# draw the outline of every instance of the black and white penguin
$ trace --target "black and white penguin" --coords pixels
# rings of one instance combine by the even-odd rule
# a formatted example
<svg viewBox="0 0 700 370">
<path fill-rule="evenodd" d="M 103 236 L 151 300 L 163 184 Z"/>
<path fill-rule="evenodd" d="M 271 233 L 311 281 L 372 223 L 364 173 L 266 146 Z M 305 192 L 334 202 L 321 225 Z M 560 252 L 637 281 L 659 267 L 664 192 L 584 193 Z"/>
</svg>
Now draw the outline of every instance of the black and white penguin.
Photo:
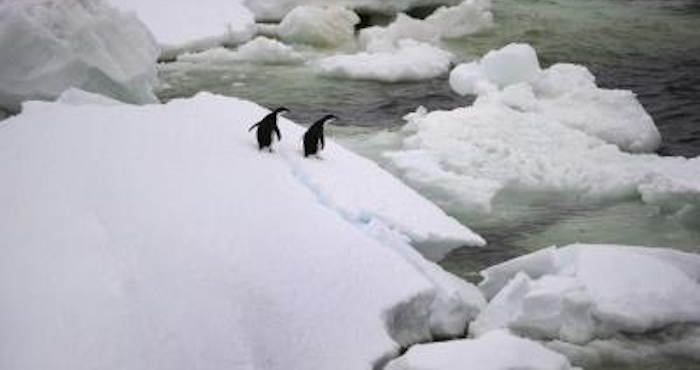
<svg viewBox="0 0 700 370">
<path fill-rule="evenodd" d="M 267 115 L 260 121 L 249 128 L 249 133 L 253 128 L 257 127 L 257 140 L 259 145 L 259 149 L 261 150 L 267 147 L 271 153 L 272 151 L 273 133 L 277 135 L 278 140 L 281 140 L 281 134 L 277 124 L 277 120 L 278 116 L 289 111 L 287 108 L 279 107 Z"/>
<path fill-rule="evenodd" d="M 323 149 L 325 145 L 324 132 L 324 124 L 329 123 L 337 119 L 337 117 L 333 115 L 326 115 L 311 125 L 304 135 L 303 137 L 304 151 L 304 156 L 306 157 L 317 154 L 319 150 Z M 319 149 L 319 143 L 321 148 Z"/>
</svg>

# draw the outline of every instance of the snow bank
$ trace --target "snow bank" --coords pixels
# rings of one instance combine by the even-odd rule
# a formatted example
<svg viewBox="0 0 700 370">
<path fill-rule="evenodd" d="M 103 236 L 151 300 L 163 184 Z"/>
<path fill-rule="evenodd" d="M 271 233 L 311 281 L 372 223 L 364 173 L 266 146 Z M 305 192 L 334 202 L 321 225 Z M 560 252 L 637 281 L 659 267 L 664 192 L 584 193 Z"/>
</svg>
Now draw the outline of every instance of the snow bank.
<svg viewBox="0 0 700 370">
<path fill-rule="evenodd" d="M 180 0 L 171 0 L 165 4 L 159 0 L 108 0 L 111 4 L 125 11 L 133 11 L 149 28 L 162 48 L 162 57 L 171 58 L 184 51 L 197 51 L 225 44 L 239 44 L 248 40 L 253 36 L 255 29 L 254 15 L 238 0 L 204 0 L 200 1 Z"/>
<path fill-rule="evenodd" d="M 448 72 L 453 58 L 452 54 L 431 45 L 410 40 L 402 40 L 398 45 L 397 49 L 389 51 L 368 53 L 364 52 L 347 55 L 335 55 L 318 60 L 313 65 L 319 75 L 330 77 L 382 81 L 386 82 L 415 81 L 435 78 Z"/>
<path fill-rule="evenodd" d="M 384 0 L 278 0 L 274 1 L 264 0 L 244 0 L 244 4 L 254 13 L 257 19 L 271 21 L 280 20 L 289 12 L 296 7 L 304 5 L 332 5 L 343 6 L 355 10 L 360 10 L 366 12 L 389 14 L 395 14 L 399 12 L 403 12 L 415 7 L 424 6 L 451 5 L 459 4 L 462 0 L 392 0 L 388 1 Z"/>
<path fill-rule="evenodd" d="M 485 304 L 477 289 L 445 272 L 410 249 L 403 231 L 415 238 L 480 243 L 480 238 L 370 162 L 328 142 L 323 161 L 302 159 L 298 145 L 303 129 L 284 119 L 281 123 L 283 138 L 275 153 L 259 152 L 247 127 L 269 112 L 251 102 L 205 94 L 163 105 L 131 106 L 72 91 L 58 103 L 26 102 L 22 113 L 3 122 L 0 144 L 0 248 L 4 257 L 0 261 L 0 329 L 7 340 L 0 348 L 0 367 L 9 369 L 86 368 L 328 369 L 335 368 L 370 369 L 375 361 L 395 355 L 399 348 L 443 334 L 447 323 L 465 324 Z"/>
<path fill-rule="evenodd" d="M 352 11 L 340 6 L 319 7 L 315 6 L 300 6 L 295 8 L 283 18 L 278 27 L 277 32 L 283 41 L 302 43 L 324 47 L 341 45 L 350 42 L 354 40 L 354 26 L 360 22 L 360 18 Z"/>
<path fill-rule="evenodd" d="M 26 1 L 5 1 L 0 4 L 0 46 L 3 51 L 0 55 L 0 107 L 17 112 L 21 102 L 30 99 L 54 99 L 69 87 L 76 87 L 110 96 L 131 103 L 149 103 L 157 101 L 151 90 L 156 80 L 155 62 L 158 54 L 157 47 L 147 29 L 134 16 L 114 10 L 102 1 L 52 0 L 30 0 Z"/>
<path fill-rule="evenodd" d="M 424 344 L 413 346 L 404 355 L 388 364 L 386 370 L 509 370 L 513 369 L 532 370 L 562 370 L 571 369 L 569 362 L 565 357 L 533 341 L 514 336 L 505 331 L 493 331 L 484 336 L 477 339 L 458 340 L 439 343 Z"/>
<path fill-rule="evenodd" d="M 700 343 L 700 333 L 691 328 L 700 324 L 700 256 L 673 250 L 606 245 L 589 245 L 577 244 L 554 250 L 540 252 L 492 267 L 484 272 L 485 280 L 481 286 L 493 288 L 495 282 L 508 281 L 492 299 L 469 329 L 472 334 L 479 336 L 496 329 L 505 328 L 529 337 L 553 342 L 551 348 L 578 354 L 572 357 L 579 363 L 585 349 L 595 352 L 602 351 L 604 346 L 625 347 L 621 343 L 628 342 L 630 351 L 657 337 L 667 347 L 674 343 L 693 341 Z M 680 328 L 680 335 L 657 334 L 668 330 L 678 332 Z M 609 339 L 616 336 L 618 344 Z"/>
<path fill-rule="evenodd" d="M 256 38 L 240 46 L 234 51 L 221 47 L 219 47 L 196 53 L 185 53 L 178 56 L 177 61 L 181 62 L 222 64 L 246 62 L 252 62 L 266 64 L 293 64 L 302 63 L 304 59 L 302 55 L 294 50 L 293 48 L 278 41 L 265 37 L 256 37 Z"/>
<path fill-rule="evenodd" d="M 541 72 L 536 53 L 532 47 L 526 44 L 510 44 L 499 50 L 489 52 L 479 61 L 469 63 L 458 66 L 450 73 L 450 84 L 455 91 L 462 95 L 473 94 L 502 100 L 506 104 L 523 111 L 533 112 L 614 144 L 624 150 L 634 152 L 651 152 L 657 149 L 661 141 L 660 135 L 652 120 L 631 91 L 601 89 L 596 86 L 594 76 L 583 66 L 567 64 L 557 64 Z"/>
</svg>

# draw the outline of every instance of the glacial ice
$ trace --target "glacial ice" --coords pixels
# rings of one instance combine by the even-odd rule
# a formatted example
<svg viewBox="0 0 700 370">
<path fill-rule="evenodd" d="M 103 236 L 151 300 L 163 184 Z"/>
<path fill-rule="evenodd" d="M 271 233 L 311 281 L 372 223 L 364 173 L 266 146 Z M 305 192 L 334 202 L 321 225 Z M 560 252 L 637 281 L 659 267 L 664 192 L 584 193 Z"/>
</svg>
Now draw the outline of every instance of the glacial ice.
<svg viewBox="0 0 700 370">
<path fill-rule="evenodd" d="M 220 47 L 209 49 L 205 51 L 194 53 L 186 53 L 182 54 L 177 57 L 178 62 L 202 63 L 215 64 L 234 64 L 242 62 L 251 62 L 265 64 L 296 64 L 304 62 L 304 57 L 290 46 L 284 44 L 276 40 L 260 36 L 238 47 L 235 51 Z"/>
<path fill-rule="evenodd" d="M 196 2 L 189 0 L 169 0 L 166 5 L 160 0 L 107 0 L 113 5 L 125 11 L 132 11 L 143 21 L 153 34 L 161 47 L 161 57 L 169 59 L 185 51 L 200 51 L 210 48 L 223 45 L 236 45 L 244 42 L 253 37 L 255 30 L 254 15 L 238 0 L 201 0 Z M 167 9 L 167 15 L 163 14 Z"/>
<path fill-rule="evenodd" d="M 282 118 L 283 139 L 273 153 L 259 152 L 247 127 L 269 112 L 250 102 L 203 93 L 162 105 L 132 106 L 72 90 L 55 103 L 27 102 L 21 114 L 3 121 L 0 142 L 0 247 L 4 253 L 0 263 L 0 330 L 6 340 L 0 348 L 0 369 L 92 368 L 177 369 L 370 369 L 378 361 L 397 355 L 399 347 L 462 331 L 485 303 L 477 289 L 422 258 L 406 242 L 410 239 L 477 245 L 483 240 L 374 164 L 328 141 L 323 160 L 302 158 L 298 141 L 304 129 Z"/>
<path fill-rule="evenodd" d="M 385 370 L 539 370 L 563 370 L 572 369 L 567 358 L 549 349 L 534 341 L 517 337 L 505 331 L 493 331 L 476 339 L 467 339 L 436 343 L 422 344 L 411 347 L 404 355 L 390 362 Z"/>
<path fill-rule="evenodd" d="M 500 68 L 492 68 L 489 74 L 483 73 L 484 62 L 461 67 L 461 72 L 452 75 L 452 83 L 480 93 L 472 106 L 453 110 L 428 112 L 421 108 L 406 117 L 408 122 L 400 133 L 403 138 L 400 148 L 385 153 L 390 163 L 410 181 L 434 195 L 437 200 L 463 212 L 491 212 L 492 199 L 507 192 L 559 194 L 580 200 L 605 200 L 638 198 L 672 216 L 689 229 L 699 229 L 697 217 L 700 212 L 700 158 L 661 157 L 654 154 L 633 154 L 625 151 L 646 151 L 655 149 L 660 141 L 658 130 L 631 92 L 599 89 L 595 85 L 589 72 L 584 67 L 559 64 L 536 74 L 536 63 L 520 63 L 524 71 L 503 72 L 508 78 L 494 81 L 489 76 Z M 493 65 L 509 69 L 518 68 L 500 62 Z M 505 80 L 515 84 L 501 86 Z M 516 60 L 523 60 L 527 51 Z"/>
<path fill-rule="evenodd" d="M 152 91 L 156 78 L 155 62 L 158 54 L 157 46 L 149 32 L 134 16 L 113 9 L 103 1 L 53 0 L 30 0 L 26 1 L 4 1 L 0 3 L 0 45 L 3 51 L 0 55 L 0 107 L 12 111 L 19 111 L 21 102 L 31 99 L 54 99 L 69 87 L 76 87 L 116 98 L 131 103 L 150 103 L 158 101 Z"/>
<path fill-rule="evenodd" d="M 692 352 L 677 347 L 700 344 L 700 318 L 700 255 L 665 249 L 607 245 L 578 244 L 529 255 L 491 267 L 484 272 L 486 280 L 479 286 L 493 288 L 493 282 L 508 281 L 493 298 L 469 328 L 473 335 L 481 336 L 493 330 L 508 329 L 523 336 L 546 341 L 550 347 L 567 355 L 577 364 L 592 364 L 606 359 L 627 362 L 643 357 L 644 349 L 652 342 L 660 344 L 654 355 L 673 354 L 687 357 Z M 625 347 L 632 356 L 628 361 L 621 361 Z"/>
<path fill-rule="evenodd" d="M 453 58 L 452 54 L 429 44 L 407 39 L 399 42 L 395 50 L 376 52 L 363 52 L 355 54 L 341 55 L 335 55 L 323 58 L 314 62 L 314 67 L 319 75 L 330 77 L 381 81 L 387 82 L 410 81 L 415 81 L 435 78 L 448 72 Z"/>
</svg>

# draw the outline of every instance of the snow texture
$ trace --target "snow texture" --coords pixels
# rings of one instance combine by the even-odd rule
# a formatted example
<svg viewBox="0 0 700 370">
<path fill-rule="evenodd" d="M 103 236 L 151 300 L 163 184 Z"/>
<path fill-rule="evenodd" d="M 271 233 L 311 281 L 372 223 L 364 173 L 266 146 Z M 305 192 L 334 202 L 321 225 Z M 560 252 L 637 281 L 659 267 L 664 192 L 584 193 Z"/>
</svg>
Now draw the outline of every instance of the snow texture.
<svg viewBox="0 0 700 370">
<path fill-rule="evenodd" d="M 700 256 L 673 250 L 609 245 L 591 245 L 577 244 L 522 257 L 490 268 L 484 272 L 486 279 L 481 286 L 493 288 L 493 282 L 509 281 L 492 299 L 469 329 L 472 334 L 478 336 L 503 327 L 532 338 L 551 341 L 552 348 L 571 354 L 576 363 L 593 363 L 590 359 L 582 360 L 586 351 L 592 352 L 593 357 L 600 356 L 606 346 L 617 352 L 628 343 L 630 352 L 635 353 L 634 347 L 642 348 L 656 337 L 668 354 L 674 346 L 700 344 L 697 327 L 700 323 Z M 664 331 L 671 332 L 680 330 L 680 334 L 657 334 Z M 681 348 L 676 352 L 680 355 L 690 353 Z"/>
<path fill-rule="evenodd" d="M 428 44 L 406 39 L 400 41 L 395 50 L 376 52 L 364 52 L 347 55 L 335 55 L 318 60 L 313 64 L 318 74 L 329 77 L 353 79 L 372 80 L 387 82 L 412 81 L 431 79 L 446 74 L 449 70 L 453 57 L 451 53 Z"/>
<path fill-rule="evenodd" d="M 302 128 L 282 118 L 283 141 L 275 144 L 276 153 L 260 152 L 247 128 L 270 111 L 246 101 L 205 94 L 160 105 L 132 106 L 72 90 L 55 103 L 28 102 L 20 115 L 5 120 L 0 130 L 0 251 L 0 296 L 4 297 L 0 310 L 0 369 L 94 368 L 171 369 L 371 369 L 376 362 L 395 355 L 400 347 L 446 334 L 444 328 L 464 328 L 486 302 L 476 289 L 419 256 L 406 242 L 409 238 L 481 244 L 481 239 L 371 162 L 328 142 L 324 160 L 304 159 L 298 147 Z"/>
<path fill-rule="evenodd" d="M 322 47 L 337 46 L 354 41 L 354 26 L 360 22 L 360 18 L 354 12 L 343 7 L 337 6 L 322 7 L 314 6 L 300 6 L 295 8 L 283 18 L 278 27 L 277 32 L 280 38 L 286 42 L 291 42 L 308 44 Z"/>
<path fill-rule="evenodd" d="M 354 10 L 372 13 L 395 14 L 399 12 L 403 12 L 415 7 L 423 6 L 456 5 L 462 2 L 462 0 L 358 0 L 278 0 L 274 1 L 266 0 L 244 0 L 244 4 L 255 14 L 256 19 L 270 21 L 280 20 L 293 9 L 299 6 L 308 5 L 324 6 L 329 5 L 343 6 Z"/>
<path fill-rule="evenodd" d="M 157 79 L 155 64 L 158 53 L 157 46 L 147 29 L 132 15 L 117 11 L 101 0 L 89 1 L 67 0 L 0 1 L 0 46 L 3 51 L 0 55 L 0 108 L 18 112 L 22 101 L 33 99 L 53 100 L 66 89 L 74 87 L 106 95 L 131 103 L 150 103 L 158 101 L 151 90 Z"/>
<path fill-rule="evenodd" d="M 111 4 L 125 11 L 132 11 L 144 22 L 154 35 L 162 50 L 162 57 L 168 59 L 184 51 L 201 51 L 212 47 L 224 45 L 235 45 L 245 42 L 253 37 L 255 30 L 254 15 L 238 0 L 169 0 L 166 5 L 160 0 L 108 0 Z"/>
<path fill-rule="evenodd" d="M 477 339 L 468 339 L 417 345 L 410 348 L 407 353 L 389 363 L 385 370 L 533 370 L 564 370 L 571 369 L 569 362 L 565 357 L 549 349 L 534 341 L 517 337 L 505 331 L 494 331 Z"/>
<path fill-rule="evenodd" d="M 266 64 L 296 64 L 304 62 L 304 57 L 290 46 L 284 44 L 276 40 L 260 36 L 240 46 L 234 51 L 221 47 L 213 48 L 202 52 L 194 53 L 185 53 L 178 56 L 176 61 L 181 62 L 215 64 L 236 64 L 242 62 L 246 62 Z"/>
</svg>

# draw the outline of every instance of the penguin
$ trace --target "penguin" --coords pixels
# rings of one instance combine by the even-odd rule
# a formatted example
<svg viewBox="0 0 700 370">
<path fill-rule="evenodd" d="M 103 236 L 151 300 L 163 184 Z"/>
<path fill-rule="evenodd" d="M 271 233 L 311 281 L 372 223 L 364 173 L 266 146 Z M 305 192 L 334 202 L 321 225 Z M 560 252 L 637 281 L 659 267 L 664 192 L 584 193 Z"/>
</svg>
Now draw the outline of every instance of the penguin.
<svg viewBox="0 0 700 370">
<path fill-rule="evenodd" d="M 279 107 L 267 115 L 260 121 L 249 128 L 248 132 L 252 131 L 257 126 L 257 139 L 260 150 L 267 148 L 272 152 L 273 133 L 277 135 L 277 139 L 281 141 L 281 134 L 277 124 L 278 115 L 281 115 L 289 111 L 287 108 Z"/>
<path fill-rule="evenodd" d="M 310 126 L 306 132 L 303 137 L 304 151 L 304 156 L 307 157 L 310 155 L 317 155 L 319 150 L 324 148 L 325 144 L 324 133 L 324 124 L 329 123 L 337 119 L 337 117 L 333 115 L 326 115 L 320 119 Z M 320 144 L 320 149 L 319 148 L 319 142 Z"/>
</svg>

